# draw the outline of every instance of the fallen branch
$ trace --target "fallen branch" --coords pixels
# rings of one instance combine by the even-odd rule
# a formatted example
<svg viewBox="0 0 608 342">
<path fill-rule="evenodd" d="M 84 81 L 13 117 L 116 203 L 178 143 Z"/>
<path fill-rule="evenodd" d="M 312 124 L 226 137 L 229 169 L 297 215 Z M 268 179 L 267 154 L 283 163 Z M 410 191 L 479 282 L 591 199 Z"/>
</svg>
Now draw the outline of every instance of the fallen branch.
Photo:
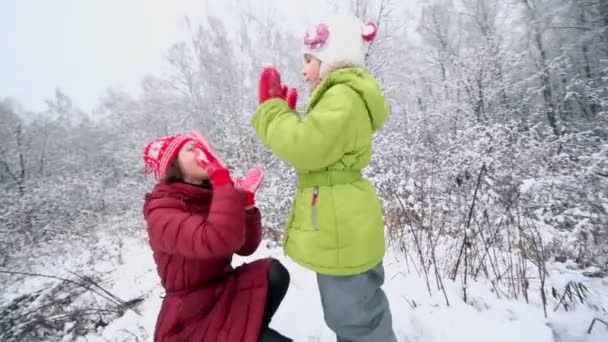
<svg viewBox="0 0 608 342">
<path fill-rule="evenodd" d="M 567 295 L 571 302 L 574 296 L 573 287 L 580 302 L 584 305 L 584 299 L 589 291 L 584 284 L 580 283 L 569 282 L 566 286 L 563 293 L 554 309 L 555 313 L 563 303 L 563 305 L 565 310 L 568 311 L 568 303 L 564 301 Z"/>
<path fill-rule="evenodd" d="M 417 306 L 415 302 L 415 301 L 412 300 L 411 304 L 410 301 L 404 296 L 401 297 L 410 305 L 410 307 L 414 310 L 415 310 Z"/>
<path fill-rule="evenodd" d="M 98 288 L 104 293 L 108 295 L 117 304 L 133 311 L 141 316 L 141 312 L 133 307 L 136 304 L 142 301 L 144 298 L 137 298 L 133 300 L 126 302 L 120 298 L 111 293 L 102 287 L 90 277 L 86 276 L 79 275 L 75 273 L 70 271 L 70 273 L 80 278 L 94 286 Z"/>
<path fill-rule="evenodd" d="M 591 323 L 587 332 L 589 334 L 591 334 L 593 328 L 596 321 L 602 323 L 608 327 L 608 323 L 607 322 L 603 320 L 598 318 L 594 318 Z"/>
<path fill-rule="evenodd" d="M 92 285 L 96 287 L 101 289 L 102 292 L 97 291 L 90 286 L 77 281 L 72 280 L 56 276 L 35 273 L 3 270 L 0 270 L 0 274 L 22 275 L 29 276 L 46 278 L 59 280 L 68 283 L 73 284 L 86 289 L 98 295 L 103 298 L 133 311 L 141 316 L 141 312 L 134 308 L 133 306 L 143 300 L 143 298 L 137 298 L 126 302 L 122 300 L 108 291 L 104 289 L 96 283 L 89 277 L 86 277 L 77 275 L 77 276 L 86 280 Z M 73 272 L 70 273 L 74 274 Z"/>
</svg>

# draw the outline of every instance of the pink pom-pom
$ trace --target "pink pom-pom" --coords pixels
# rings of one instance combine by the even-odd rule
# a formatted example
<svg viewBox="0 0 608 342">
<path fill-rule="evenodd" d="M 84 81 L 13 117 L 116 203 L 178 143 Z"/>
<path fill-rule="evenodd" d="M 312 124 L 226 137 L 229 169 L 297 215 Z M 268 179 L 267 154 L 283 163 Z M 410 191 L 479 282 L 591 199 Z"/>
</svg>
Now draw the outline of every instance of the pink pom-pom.
<svg viewBox="0 0 608 342">
<path fill-rule="evenodd" d="M 306 34 L 304 41 L 305 46 L 312 50 L 317 50 L 323 47 L 326 43 L 329 36 L 329 29 L 327 25 L 323 23 L 316 25 L 314 32 L 308 31 Z"/>
<path fill-rule="evenodd" d="M 377 31 L 377 27 L 375 23 L 371 22 L 368 23 L 363 27 L 362 37 L 365 41 L 369 42 L 373 41 L 376 35 Z"/>
</svg>

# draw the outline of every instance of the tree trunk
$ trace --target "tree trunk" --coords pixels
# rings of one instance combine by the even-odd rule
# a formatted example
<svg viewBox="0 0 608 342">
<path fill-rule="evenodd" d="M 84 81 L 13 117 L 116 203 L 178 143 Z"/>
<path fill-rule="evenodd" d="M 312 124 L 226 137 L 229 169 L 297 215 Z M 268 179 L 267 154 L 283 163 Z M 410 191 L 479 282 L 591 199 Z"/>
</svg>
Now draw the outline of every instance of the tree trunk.
<svg viewBox="0 0 608 342">
<path fill-rule="evenodd" d="M 548 122 L 556 136 L 560 135 L 559 129 L 557 125 L 556 108 L 553 99 L 553 93 L 551 87 L 551 77 L 548 68 L 547 54 L 543 43 L 542 34 L 539 25 L 536 10 L 528 0 L 522 0 L 527 9 L 530 20 L 530 26 L 534 44 L 539 54 L 537 63 L 539 70 L 542 89 L 542 93 L 545 107 L 545 112 Z"/>
<path fill-rule="evenodd" d="M 600 0 L 599 3 L 599 10 L 601 18 L 601 21 L 603 24 L 601 29 L 603 33 L 602 32 L 602 37 L 605 44 L 605 51 L 607 59 L 608 57 L 608 1 L 604 0 Z"/>
</svg>

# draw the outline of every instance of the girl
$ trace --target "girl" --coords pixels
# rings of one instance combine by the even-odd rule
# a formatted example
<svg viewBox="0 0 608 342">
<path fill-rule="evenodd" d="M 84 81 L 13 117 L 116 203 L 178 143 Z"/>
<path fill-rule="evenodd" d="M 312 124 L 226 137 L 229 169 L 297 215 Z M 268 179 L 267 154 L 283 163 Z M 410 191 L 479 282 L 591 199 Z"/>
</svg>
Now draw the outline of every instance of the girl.
<svg viewBox="0 0 608 342">
<path fill-rule="evenodd" d="M 284 245 L 286 253 L 298 263 L 316 272 L 326 323 L 335 333 L 340 341 L 396 342 L 388 300 L 381 288 L 384 281 L 382 261 L 385 253 L 384 226 L 381 204 L 371 183 L 361 177 L 361 170 L 366 167 L 371 157 L 372 135 L 382 127 L 387 117 L 388 108 L 378 82 L 364 67 L 363 43 L 374 38 L 376 31 L 375 24 L 363 24 L 355 17 L 339 17 L 332 21 L 317 25 L 305 38 L 305 63 L 303 74 L 312 92 L 309 99 L 307 115 L 302 119 L 294 110 L 297 93 L 282 85 L 279 72 L 273 68 L 266 68 L 260 77 L 259 106 L 252 119 L 253 126 L 261 139 L 276 155 L 295 167 L 298 178 L 298 187 L 293 207 L 288 219 Z"/>
<path fill-rule="evenodd" d="M 289 283 L 289 272 L 275 259 L 263 259 L 235 268 L 231 266 L 232 254 L 250 255 L 257 249 L 262 237 L 260 212 L 255 206 L 254 194 L 262 179 L 262 170 L 252 170 L 244 180 L 238 179 L 234 185 L 226 166 L 214 154 L 199 133 L 189 135 L 179 134 L 154 140 L 147 145 L 144 151 L 146 172 L 154 172 L 159 183 L 145 197 L 144 212 L 149 240 L 162 284 L 166 292 L 157 320 L 154 341 L 228 342 L 292 341 L 269 328 L 269 323 L 286 293 Z"/>
</svg>

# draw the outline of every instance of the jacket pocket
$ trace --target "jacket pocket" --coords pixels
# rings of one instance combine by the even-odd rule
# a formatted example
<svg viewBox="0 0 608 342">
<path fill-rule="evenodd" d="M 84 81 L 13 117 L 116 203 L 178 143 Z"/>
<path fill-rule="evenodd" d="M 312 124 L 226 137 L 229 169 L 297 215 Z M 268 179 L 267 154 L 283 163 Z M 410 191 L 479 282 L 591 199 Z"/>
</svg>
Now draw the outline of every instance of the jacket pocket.
<svg viewBox="0 0 608 342">
<path fill-rule="evenodd" d="M 312 225 L 314 230 L 318 230 L 318 204 L 319 190 L 319 186 L 317 185 L 318 186 L 314 186 L 312 195 L 311 204 L 311 219 Z"/>
</svg>

